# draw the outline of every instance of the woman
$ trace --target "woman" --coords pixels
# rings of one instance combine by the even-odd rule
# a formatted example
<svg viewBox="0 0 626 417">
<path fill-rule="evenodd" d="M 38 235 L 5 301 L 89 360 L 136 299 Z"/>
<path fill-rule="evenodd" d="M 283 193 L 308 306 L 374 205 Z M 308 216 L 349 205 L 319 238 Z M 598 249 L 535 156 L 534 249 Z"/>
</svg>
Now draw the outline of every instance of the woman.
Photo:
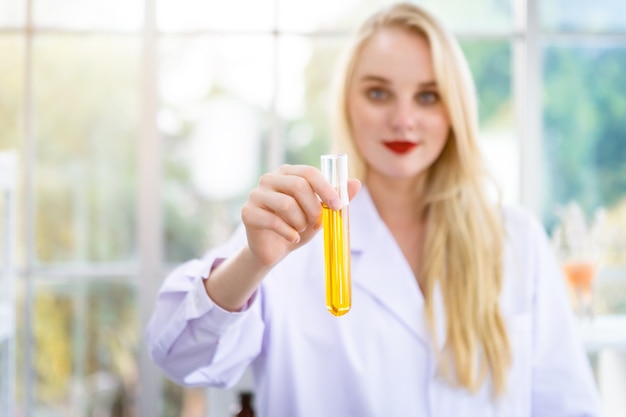
<svg viewBox="0 0 626 417">
<path fill-rule="evenodd" d="M 283 166 L 277 172 L 264 175 L 242 210 L 243 227 L 229 243 L 179 267 L 165 281 L 146 335 L 151 355 L 168 376 L 182 385 L 232 386 L 250 364 L 255 376 L 258 415 L 275 417 L 322 416 L 597 416 L 598 399 L 590 369 L 576 332 L 561 275 L 539 224 L 522 210 L 500 207 L 488 199 L 484 168 L 477 144 L 477 119 L 475 97 L 470 72 L 456 41 L 432 16 L 418 6 L 398 4 L 376 14 L 363 24 L 346 56 L 338 83 L 337 150 L 348 154 L 355 178 L 349 182 L 353 296 L 351 312 L 337 319 L 324 306 L 324 274 L 320 200 L 334 209 L 340 209 L 339 197 L 315 167 Z"/>
</svg>

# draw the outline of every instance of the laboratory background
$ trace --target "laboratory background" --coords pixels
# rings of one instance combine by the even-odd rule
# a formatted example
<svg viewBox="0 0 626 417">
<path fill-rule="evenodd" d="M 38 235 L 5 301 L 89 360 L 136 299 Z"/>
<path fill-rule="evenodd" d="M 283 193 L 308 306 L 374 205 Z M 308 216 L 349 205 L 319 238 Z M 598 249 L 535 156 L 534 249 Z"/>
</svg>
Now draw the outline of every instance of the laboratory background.
<svg viewBox="0 0 626 417">
<path fill-rule="evenodd" d="M 178 263 L 201 255 L 207 248 L 226 239 L 240 220 L 240 208 L 261 174 L 284 163 L 318 165 L 329 144 L 329 88 L 335 61 L 357 23 L 389 1 L 377 0 L 0 0 L 0 417 L 229 417 L 241 393 L 253 389 L 249 373 L 232 389 L 181 388 L 168 381 L 149 359 L 143 341 L 143 332 L 164 276 Z M 581 337 L 594 371 L 606 417 L 626 416 L 626 3 L 622 0 L 418 0 L 456 33 L 469 62 L 479 95 L 481 146 L 506 203 L 525 206 L 541 220 L 560 260 Z"/>
</svg>

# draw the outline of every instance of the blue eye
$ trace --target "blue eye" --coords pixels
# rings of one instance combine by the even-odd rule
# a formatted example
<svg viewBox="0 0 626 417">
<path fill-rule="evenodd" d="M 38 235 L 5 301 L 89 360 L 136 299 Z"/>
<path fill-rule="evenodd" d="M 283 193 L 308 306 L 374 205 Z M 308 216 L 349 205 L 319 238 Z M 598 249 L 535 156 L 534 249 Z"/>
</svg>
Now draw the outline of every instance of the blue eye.
<svg viewBox="0 0 626 417">
<path fill-rule="evenodd" d="M 371 88 L 366 91 L 366 96 L 370 99 L 374 101 L 382 101 L 388 98 L 388 93 L 384 90 L 380 88 Z"/>
<path fill-rule="evenodd" d="M 421 92 L 417 94 L 416 99 L 419 103 L 428 105 L 437 103 L 439 101 L 439 97 L 438 93 L 429 91 L 424 91 L 426 92 Z"/>
</svg>

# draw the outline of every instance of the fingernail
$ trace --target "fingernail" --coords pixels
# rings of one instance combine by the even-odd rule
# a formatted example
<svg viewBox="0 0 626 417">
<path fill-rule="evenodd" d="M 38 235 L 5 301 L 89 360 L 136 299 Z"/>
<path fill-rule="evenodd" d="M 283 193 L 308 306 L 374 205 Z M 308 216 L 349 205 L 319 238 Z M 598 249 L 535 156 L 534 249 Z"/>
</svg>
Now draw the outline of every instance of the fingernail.
<svg viewBox="0 0 626 417">
<path fill-rule="evenodd" d="M 342 207 L 341 200 L 338 198 L 334 198 L 330 200 L 330 207 L 334 210 L 340 210 Z"/>
<path fill-rule="evenodd" d="M 295 240 L 294 238 L 293 244 L 295 244 L 299 243 L 300 239 L 300 235 L 298 234 L 297 233 Z"/>
</svg>

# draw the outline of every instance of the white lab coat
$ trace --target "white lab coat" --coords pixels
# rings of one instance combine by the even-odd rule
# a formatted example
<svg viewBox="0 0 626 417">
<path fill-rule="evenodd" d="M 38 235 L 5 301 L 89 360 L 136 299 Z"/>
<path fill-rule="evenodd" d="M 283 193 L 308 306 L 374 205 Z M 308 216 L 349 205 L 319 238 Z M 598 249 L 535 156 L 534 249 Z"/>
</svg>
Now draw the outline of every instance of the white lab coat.
<svg viewBox="0 0 626 417">
<path fill-rule="evenodd" d="M 423 311 L 424 300 L 411 270 L 392 236 L 378 215 L 367 191 L 364 187 L 350 205 L 353 298 L 351 310 L 345 316 L 335 317 L 326 310 L 322 232 L 309 243 L 292 253 L 271 271 L 244 311 L 233 313 L 222 310 L 207 296 L 202 282 L 216 259 L 229 257 L 246 242 L 242 229 L 225 245 L 208 252 L 203 259 L 188 262 L 171 273 L 163 284 L 146 336 L 151 357 L 173 381 L 188 386 L 233 386 L 250 364 L 255 378 L 257 415 L 261 417 L 392 417 L 417 416 L 450 417 L 477 416 L 536 417 L 597 416 L 599 407 L 595 383 L 577 332 L 562 277 L 541 226 L 522 209 L 505 208 L 507 239 L 501 309 L 508 328 L 514 359 L 508 379 L 508 390 L 499 400 L 492 400 L 489 380 L 476 395 L 448 384 L 437 375 L 434 348 L 427 329 Z M 440 348 L 445 344 L 445 318 L 441 295 L 437 288 L 434 301 Z"/>
</svg>

